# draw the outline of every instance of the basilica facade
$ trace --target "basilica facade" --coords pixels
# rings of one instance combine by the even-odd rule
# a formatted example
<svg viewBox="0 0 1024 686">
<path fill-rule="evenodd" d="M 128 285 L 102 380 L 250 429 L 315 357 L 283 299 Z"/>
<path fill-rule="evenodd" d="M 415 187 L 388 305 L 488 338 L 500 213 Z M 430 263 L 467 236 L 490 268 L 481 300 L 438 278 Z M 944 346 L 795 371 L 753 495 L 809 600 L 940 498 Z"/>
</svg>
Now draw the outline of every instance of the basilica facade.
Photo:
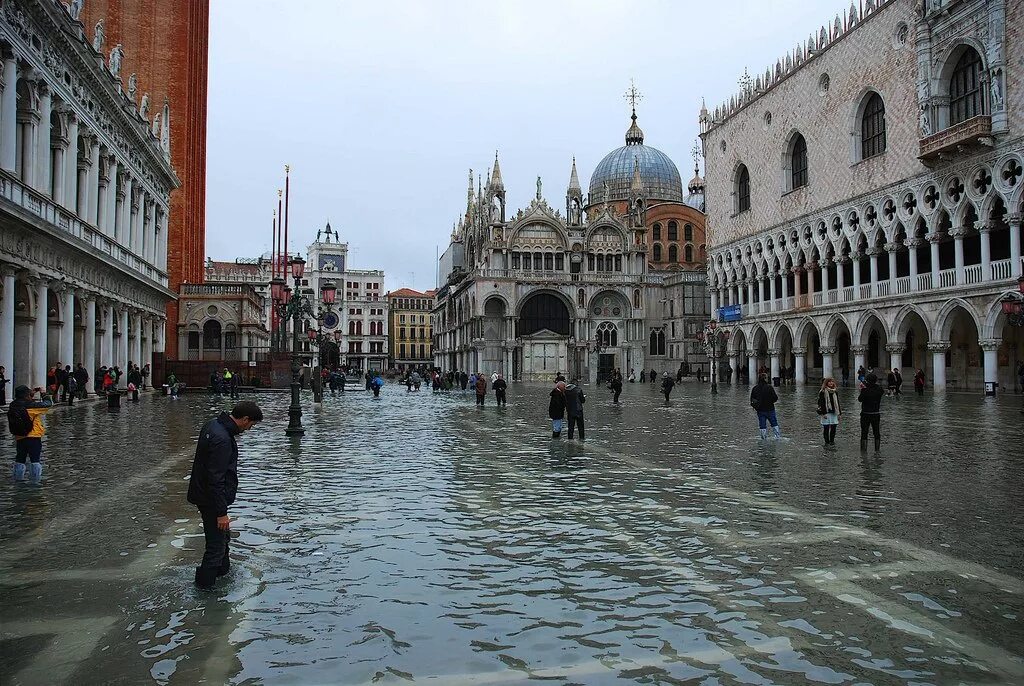
<svg viewBox="0 0 1024 686">
<path fill-rule="evenodd" d="M 1011 389 L 1024 354 L 1024 337 L 1002 310 L 1019 299 L 1024 182 L 1023 3 L 1005 0 L 869 0 L 811 32 L 810 38 L 760 74 L 743 79 L 741 92 L 720 107 L 700 113 L 706 165 L 709 251 L 708 276 L 713 308 L 733 325 L 728 359 L 738 377 L 769 365 L 774 376 L 791 369 L 797 384 L 865 366 L 881 371 L 899 367 L 908 378 L 921 369 L 932 387 L 994 392 L 997 384 Z"/>
<path fill-rule="evenodd" d="M 585 198 L 573 160 L 563 211 L 549 206 L 538 177 L 535 199 L 513 215 L 505 210 L 506 191 L 497 156 L 484 184 L 474 187 L 470 172 L 466 211 L 456 225 L 439 267 L 441 281 L 432 313 L 434 364 L 441 369 L 502 373 L 515 380 L 549 380 L 559 372 L 591 383 L 607 377 L 613 369 L 675 371 L 684 362 L 698 365 L 705 361 L 685 331 L 695 332 L 706 319 L 703 181 L 697 174 L 685 189 L 676 165 L 662 151 L 646 145 L 634 111 L 624 145 L 607 154 L 595 169 Z"/>
<path fill-rule="evenodd" d="M 85 364 L 91 376 L 98 365 L 148 364 L 164 350 L 165 307 L 175 296 L 168 287 L 167 234 L 170 194 L 180 184 L 171 166 L 169 103 L 151 103 L 133 73 L 125 89 L 122 71 L 128 71 L 132 59 L 120 45 L 106 46 L 102 20 L 90 28 L 91 38 L 79 18 L 81 3 L 69 6 L 47 0 L 5 1 L 0 8 L 0 48 L 3 66 L 0 102 L 0 364 L 14 385 L 44 386 L 49 366 Z"/>
</svg>

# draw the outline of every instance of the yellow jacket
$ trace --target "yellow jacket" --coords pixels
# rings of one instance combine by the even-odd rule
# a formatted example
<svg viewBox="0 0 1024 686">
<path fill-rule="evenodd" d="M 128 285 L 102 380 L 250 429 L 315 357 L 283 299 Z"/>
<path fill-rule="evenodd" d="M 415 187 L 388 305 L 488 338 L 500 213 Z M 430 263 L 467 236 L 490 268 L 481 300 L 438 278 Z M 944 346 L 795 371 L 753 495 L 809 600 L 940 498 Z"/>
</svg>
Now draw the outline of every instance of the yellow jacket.
<svg viewBox="0 0 1024 686">
<path fill-rule="evenodd" d="M 15 436 L 16 441 L 25 438 L 41 438 L 45 433 L 45 427 L 41 418 L 46 414 L 53 405 L 52 401 L 46 400 L 39 401 L 30 401 L 25 404 L 25 408 L 33 422 L 32 429 L 27 436 Z"/>
</svg>

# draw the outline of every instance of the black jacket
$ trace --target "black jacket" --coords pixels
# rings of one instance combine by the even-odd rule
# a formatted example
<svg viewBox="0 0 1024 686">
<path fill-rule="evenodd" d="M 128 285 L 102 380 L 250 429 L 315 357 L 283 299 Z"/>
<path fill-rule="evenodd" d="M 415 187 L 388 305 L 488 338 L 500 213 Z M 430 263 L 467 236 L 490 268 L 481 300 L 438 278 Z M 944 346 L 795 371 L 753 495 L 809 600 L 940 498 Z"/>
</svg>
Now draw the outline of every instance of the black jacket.
<svg viewBox="0 0 1024 686">
<path fill-rule="evenodd" d="M 225 412 L 218 417 L 208 422 L 200 432 L 189 484 L 187 500 L 204 512 L 211 512 L 217 516 L 227 515 L 227 509 L 234 501 L 238 487 L 237 470 L 238 447 L 234 438 L 240 431 L 229 413 Z"/>
<path fill-rule="evenodd" d="M 752 390 L 750 398 L 751 406 L 756 410 L 760 412 L 769 412 L 775 409 L 775 404 L 778 400 L 777 393 L 771 385 L 765 382 L 756 384 Z"/>
<path fill-rule="evenodd" d="M 823 390 L 819 392 L 817 402 L 817 415 L 825 415 L 831 413 L 840 414 L 841 412 L 838 394 L 832 393 Z"/>
<path fill-rule="evenodd" d="M 584 415 L 583 408 L 585 401 L 585 397 L 582 388 L 573 384 L 566 386 L 565 397 L 565 405 L 568 417 L 581 417 Z"/>
<path fill-rule="evenodd" d="M 880 404 L 885 392 L 878 384 L 867 386 L 861 390 L 858 399 L 861 404 L 861 414 L 880 414 Z"/>
<path fill-rule="evenodd" d="M 507 388 L 507 384 L 504 379 L 500 378 L 493 382 L 492 389 L 497 392 L 505 392 Z"/>
<path fill-rule="evenodd" d="M 665 393 L 671 392 L 675 384 L 675 380 L 670 377 L 665 377 L 662 381 L 662 392 Z"/>
<path fill-rule="evenodd" d="M 553 389 L 550 394 L 549 411 L 549 419 L 562 419 L 565 413 L 566 405 L 565 395 L 557 389 Z"/>
</svg>

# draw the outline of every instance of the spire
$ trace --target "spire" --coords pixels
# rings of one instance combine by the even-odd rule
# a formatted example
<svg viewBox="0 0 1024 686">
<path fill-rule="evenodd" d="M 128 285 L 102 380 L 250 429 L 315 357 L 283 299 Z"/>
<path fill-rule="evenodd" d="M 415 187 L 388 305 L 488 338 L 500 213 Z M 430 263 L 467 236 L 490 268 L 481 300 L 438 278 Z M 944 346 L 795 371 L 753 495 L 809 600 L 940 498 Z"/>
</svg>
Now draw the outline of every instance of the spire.
<svg viewBox="0 0 1024 686">
<path fill-rule="evenodd" d="M 639 194 L 643 194 L 643 189 L 642 180 L 640 170 L 638 157 L 634 157 L 634 167 L 632 181 L 630 191 Z"/>
<path fill-rule="evenodd" d="M 472 207 L 473 201 L 474 193 L 472 181 L 473 181 L 473 170 L 469 168 L 468 176 L 467 199 L 467 214 Z"/>
<path fill-rule="evenodd" d="M 505 190 L 498 160 L 498 153 L 496 149 L 494 165 L 490 181 L 490 188 L 492 192 L 497 191 L 503 191 Z"/>
<path fill-rule="evenodd" d="M 571 174 L 568 187 L 569 191 L 582 191 L 578 177 L 577 170 L 575 162 L 575 157 L 573 157 L 572 160 Z"/>
<path fill-rule="evenodd" d="M 635 106 L 637 102 L 642 99 L 642 96 L 635 86 L 631 79 L 631 84 L 624 97 L 630 102 L 632 111 L 631 118 L 631 125 L 625 134 L 626 145 L 643 144 L 644 136 L 642 131 L 637 124 L 637 118 Z"/>
</svg>

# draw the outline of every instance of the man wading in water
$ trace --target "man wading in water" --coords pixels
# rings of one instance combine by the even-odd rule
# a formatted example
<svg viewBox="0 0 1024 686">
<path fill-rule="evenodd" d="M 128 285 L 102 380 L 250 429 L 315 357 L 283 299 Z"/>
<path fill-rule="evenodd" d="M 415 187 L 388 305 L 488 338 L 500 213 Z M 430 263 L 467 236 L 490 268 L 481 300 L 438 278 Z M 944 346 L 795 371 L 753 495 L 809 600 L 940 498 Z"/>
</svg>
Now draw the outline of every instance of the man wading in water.
<svg viewBox="0 0 1024 686">
<path fill-rule="evenodd" d="M 230 518 L 227 509 L 234 501 L 238 486 L 237 469 L 238 450 L 235 436 L 247 430 L 263 419 L 263 413 L 256 403 L 247 401 L 236 404 L 230 413 L 224 412 L 204 426 L 200 432 L 187 495 L 188 502 L 196 505 L 201 513 L 205 539 L 205 552 L 200 566 L 196 569 L 195 584 L 202 589 L 213 589 L 216 578 L 227 574 L 229 567 Z"/>
</svg>

